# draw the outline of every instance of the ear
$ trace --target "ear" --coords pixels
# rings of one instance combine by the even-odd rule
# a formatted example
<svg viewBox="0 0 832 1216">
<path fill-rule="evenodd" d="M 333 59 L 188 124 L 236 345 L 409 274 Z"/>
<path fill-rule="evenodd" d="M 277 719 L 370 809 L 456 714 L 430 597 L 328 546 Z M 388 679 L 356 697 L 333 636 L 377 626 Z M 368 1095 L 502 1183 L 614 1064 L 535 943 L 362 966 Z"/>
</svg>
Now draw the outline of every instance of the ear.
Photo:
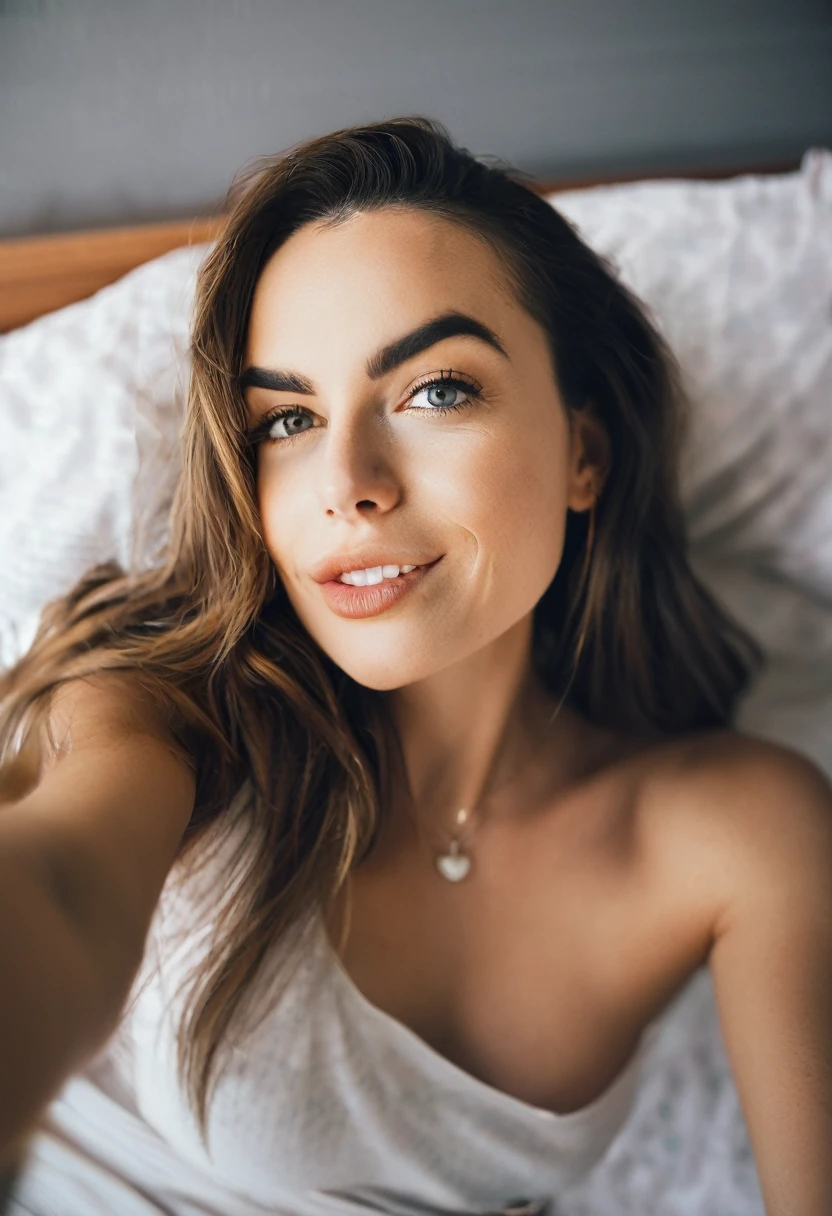
<svg viewBox="0 0 832 1216">
<path fill-rule="evenodd" d="M 603 424 L 595 412 L 594 403 L 588 401 L 584 406 L 570 413 L 570 446 L 568 506 L 575 511 L 580 512 L 590 509 L 598 500 L 609 472 L 611 448 L 609 437 Z"/>
</svg>

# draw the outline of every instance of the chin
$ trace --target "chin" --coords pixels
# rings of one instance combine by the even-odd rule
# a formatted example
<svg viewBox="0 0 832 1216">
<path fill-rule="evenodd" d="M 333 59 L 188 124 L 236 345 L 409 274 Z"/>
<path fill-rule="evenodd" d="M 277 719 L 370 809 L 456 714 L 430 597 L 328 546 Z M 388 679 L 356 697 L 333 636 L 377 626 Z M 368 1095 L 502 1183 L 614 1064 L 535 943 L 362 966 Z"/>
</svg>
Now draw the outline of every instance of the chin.
<svg viewBox="0 0 832 1216">
<path fill-rule="evenodd" d="M 432 674 L 436 668 L 411 663 L 404 666 L 398 657 L 396 661 L 382 661 L 377 657 L 366 662 L 354 654 L 344 655 L 327 652 L 334 663 L 359 685 L 375 691 L 389 691 L 409 685 Z"/>
<path fill-rule="evenodd" d="M 357 683 L 369 689 L 381 692 L 394 690 L 427 678 L 446 666 L 447 660 L 444 653 L 440 653 L 432 636 L 420 637 L 422 630 L 382 629 L 376 621 L 368 627 L 349 636 L 340 635 L 333 636 L 330 630 L 312 630 L 306 622 L 306 627 L 318 645 L 331 661 Z"/>
</svg>

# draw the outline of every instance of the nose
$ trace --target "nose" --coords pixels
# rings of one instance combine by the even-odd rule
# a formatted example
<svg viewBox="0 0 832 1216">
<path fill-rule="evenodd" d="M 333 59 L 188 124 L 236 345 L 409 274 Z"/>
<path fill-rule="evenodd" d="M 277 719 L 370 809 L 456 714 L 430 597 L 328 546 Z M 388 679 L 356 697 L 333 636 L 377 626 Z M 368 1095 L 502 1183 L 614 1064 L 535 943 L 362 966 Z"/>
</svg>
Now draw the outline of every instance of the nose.
<svg viewBox="0 0 832 1216">
<path fill-rule="evenodd" d="M 323 441 L 318 450 L 320 461 L 317 480 L 317 495 L 325 515 L 351 520 L 371 514 L 383 514 L 395 507 L 401 498 L 401 485 L 395 469 L 391 440 L 383 424 L 365 416 L 361 418 L 343 418 L 339 421 L 331 421 Z"/>
</svg>

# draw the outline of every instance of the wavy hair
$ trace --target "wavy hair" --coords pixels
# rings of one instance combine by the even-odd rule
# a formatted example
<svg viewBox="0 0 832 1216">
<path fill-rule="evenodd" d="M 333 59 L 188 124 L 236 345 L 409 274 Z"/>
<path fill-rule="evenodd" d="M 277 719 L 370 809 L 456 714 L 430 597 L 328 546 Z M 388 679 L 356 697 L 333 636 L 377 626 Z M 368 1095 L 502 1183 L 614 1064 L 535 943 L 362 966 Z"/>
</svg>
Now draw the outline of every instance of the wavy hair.
<svg viewBox="0 0 832 1216">
<path fill-rule="evenodd" d="M 214 914 L 209 946 L 183 1008 L 179 1037 L 179 1074 L 204 1133 L 210 1096 L 230 1028 L 265 961 L 285 933 L 317 902 L 334 899 L 352 866 L 370 850 L 381 818 L 397 739 L 378 694 L 357 684 L 331 661 L 299 623 L 266 551 L 257 510 L 255 457 L 245 438 L 247 412 L 239 381 L 253 291 L 268 257 L 304 224 L 392 205 L 421 208 L 459 224 L 486 240 L 504 265 L 510 289 L 548 336 L 554 374 L 569 415 L 592 401 L 611 441 L 611 466 L 595 510 L 595 541 L 587 564 L 587 514 L 569 511 L 562 561 L 534 611 L 533 660 L 547 686 L 595 724 L 666 736 L 726 725 L 763 655 L 751 638 L 719 606 L 691 571 L 678 488 L 678 464 L 687 408 L 675 359 L 639 302 L 524 176 L 454 144 L 442 123 L 412 116 L 335 131 L 258 162 L 231 187 L 227 222 L 199 271 L 192 323 L 192 371 L 182 435 L 183 457 L 165 549 L 150 570 L 99 564 L 45 609 L 30 650 L 0 678 L 0 753 L 7 790 L 21 792 L 35 778 L 51 697 L 61 683 L 107 671 L 131 671 L 167 710 L 171 728 L 197 772 L 196 801 L 176 865 L 241 831 L 222 887 L 235 893 Z"/>
</svg>

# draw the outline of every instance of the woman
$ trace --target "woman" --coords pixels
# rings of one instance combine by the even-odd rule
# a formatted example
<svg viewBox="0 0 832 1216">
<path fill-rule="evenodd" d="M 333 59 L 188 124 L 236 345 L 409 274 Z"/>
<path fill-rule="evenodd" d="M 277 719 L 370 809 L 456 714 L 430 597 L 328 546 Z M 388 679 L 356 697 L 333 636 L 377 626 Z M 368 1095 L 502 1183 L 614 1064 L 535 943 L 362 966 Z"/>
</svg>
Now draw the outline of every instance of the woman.
<svg viewBox="0 0 832 1216">
<path fill-rule="evenodd" d="M 257 167 L 199 275 L 183 465 L 167 553 L 151 570 L 96 569 L 46 612 L 31 651 L 2 679 L 6 806 L 0 819 L 2 1145 L 16 1161 L 49 1098 L 108 1041 L 110 1116 L 132 1130 L 121 1158 L 108 1125 L 96 1132 L 95 1159 L 166 1212 L 539 1212 L 599 1160 L 628 1113 L 643 1051 L 668 1000 L 707 962 L 770 1214 L 821 1216 L 832 1197 L 832 915 L 832 798 L 820 771 L 793 752 L 731 731 L 731 714 L 761 655 L 697 582 L 688 565 L 676 482 L 683 406 L 672 356 L 639 305 L 556 212 L 521 183 L 454 146 L 439 123 L 408 117 L 317 138 Z M 161 1148 L 181 1169 L 175 1206 Z"/>
</svg>

